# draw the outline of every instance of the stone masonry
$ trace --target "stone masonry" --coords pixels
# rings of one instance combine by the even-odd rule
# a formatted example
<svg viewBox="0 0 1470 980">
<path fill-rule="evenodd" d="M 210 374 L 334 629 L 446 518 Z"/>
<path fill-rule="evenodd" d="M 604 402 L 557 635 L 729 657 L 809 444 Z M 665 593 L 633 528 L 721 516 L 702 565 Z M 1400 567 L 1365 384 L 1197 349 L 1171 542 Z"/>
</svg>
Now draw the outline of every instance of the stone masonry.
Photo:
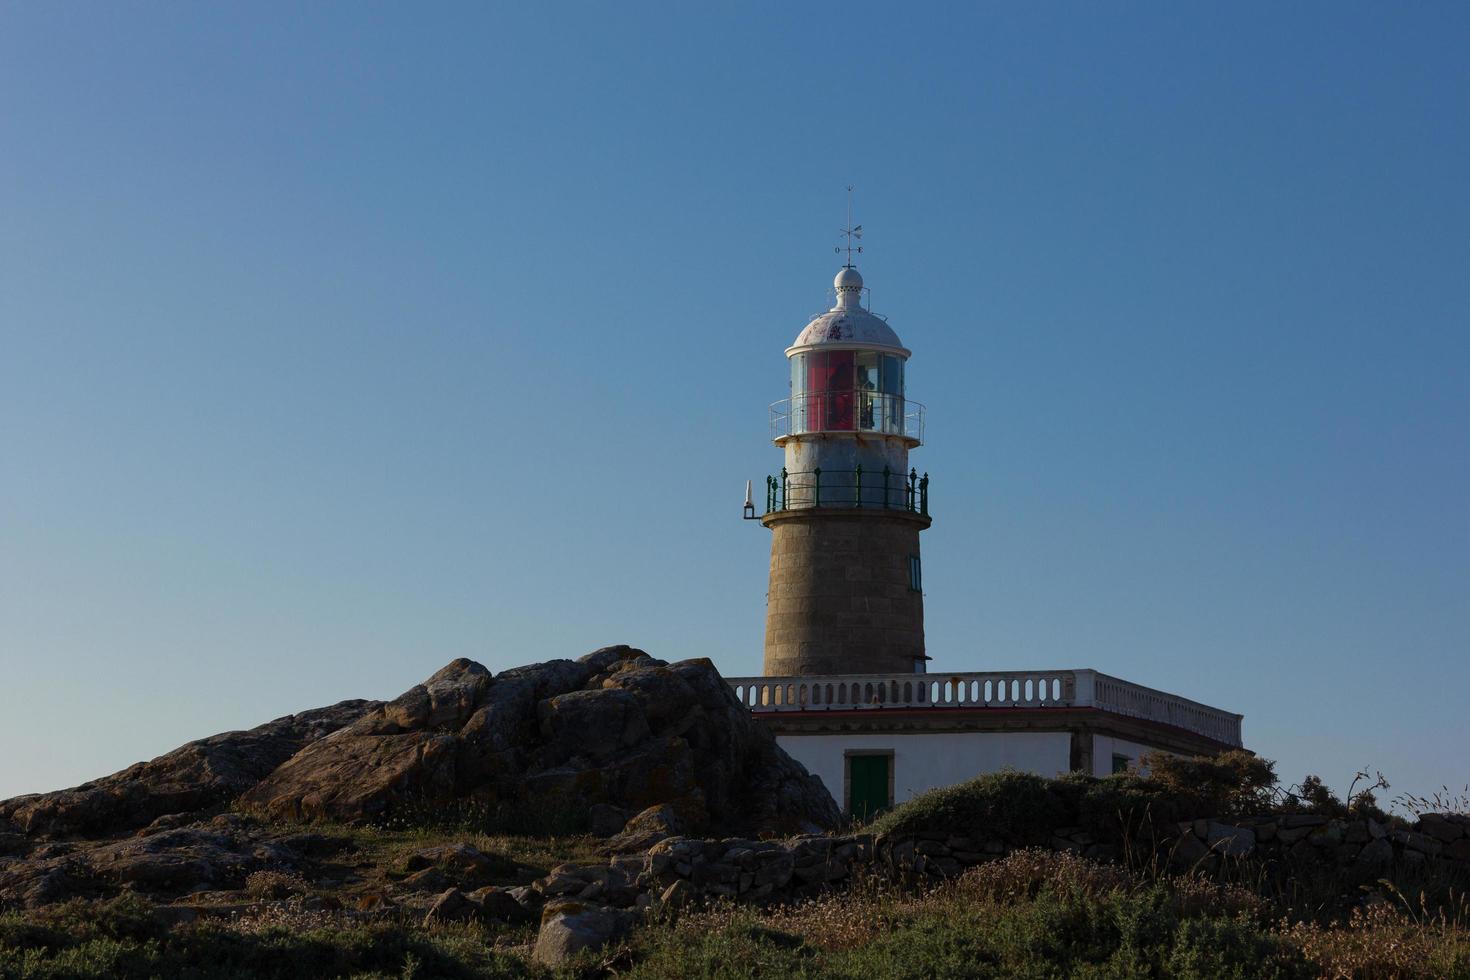
<svg viewBox="0 0 1470 980">
<path fill-rule="evenodd" d="M 763 520 L 773 533 L 765 640 L 764 675 L 771 676 L 913 672 L 915 661 L 924 658 L 923 593 L 911 588 L 909 557 L 919 555 L 919 532 L 930 524 L 928 516 L 901 510 L 834 508 L 813 508 L 771 512 Z"/>
</svg>

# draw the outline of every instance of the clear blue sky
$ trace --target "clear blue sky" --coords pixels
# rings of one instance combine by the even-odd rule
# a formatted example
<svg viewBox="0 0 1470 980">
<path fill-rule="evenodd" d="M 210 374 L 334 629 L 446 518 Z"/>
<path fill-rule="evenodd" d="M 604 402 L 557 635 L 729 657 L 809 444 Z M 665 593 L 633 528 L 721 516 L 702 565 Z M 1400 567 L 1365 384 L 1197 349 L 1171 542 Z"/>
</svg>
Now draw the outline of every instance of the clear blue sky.
<svg viewBox="0 0 1470 980">
<path fill-rule="evenodd" d="M 765 407 L 786 392 L 783 349 L 825 300 L 849 182 L 870 244 L 861 264 L 875 302 L 911 349 L 909 392 L 929 406 L 928 443 L 914 459 L 931 473 L 934 526 L 924 537 L 927 629 L 936 670 L 1088 666 L 1244 713 L 1247 743 L 1295 780 L 1312 770 L 1341 788 L 1360 765 L 1382 768 L 1399 793 L 1470 780 L 1470 157 L 1470 17 L 1464 4 L 552 5 L 7 3 L 0 20 L 0 796 L 76 784 L 205 735 L 349 697 L 392 697 L 459 655 L 497 669 L 627 641 L 666 659 L 709 656 L 728 674 L 759 672 L 769 532 L 738 519 L 743 483 L 779 468 Z"/>
</svg>

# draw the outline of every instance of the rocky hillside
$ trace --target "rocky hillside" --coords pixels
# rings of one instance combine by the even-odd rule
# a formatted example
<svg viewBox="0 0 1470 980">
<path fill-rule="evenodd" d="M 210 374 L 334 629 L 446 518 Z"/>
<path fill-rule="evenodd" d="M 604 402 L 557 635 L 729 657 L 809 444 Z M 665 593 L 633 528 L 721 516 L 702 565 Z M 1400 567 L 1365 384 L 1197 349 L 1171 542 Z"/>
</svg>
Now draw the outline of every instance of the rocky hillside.
<svg viewBox="0 0 1470 980">
<path fill-rule="evenodd" d="M 469 797 L 490 802 L 512 800 L 556 807 L 612 806 L 632 813 L 666 804 L 689 825 L 762 833 L 828 829 L 839 821 L 838 809 L 820 782 L 776 746 L 774 737 L 740 705 L 708 659 L 692 660 L 670 665 L 627 647 L 612 647 L 572 661 L 555 661 L 493 674 L 477 663 L 458 659 L 398 699 L 373 708 L 332 735 L 308 745 L 243 794 L 242 804 L 281 818 L 355 821 L 383 814 L 401 800 L 432 803 Z"/>
<path fill-rule="evenodd" d="M 225 733 L 190 743 L 151 761 L 138 763 L 118 773 L 67 790 L 23 796 L 0 802 L 0 835 L 8 828 L 33 838 L 103 835 L 136 829 L 163 815 L 192 813 L 234 800 L 308 745 L 376 708 L 379 703 L 352 699 L 329 707 L 287 716 L 247 731 Z"/>
<path fill-rule="evenodd" d="M 74 789 L 0 802 L 0 904 L 33 907 L 75 895 L 104 897 L 124 889 L 167 898 L 206 888 L 238 887 L 255 870 L 287 871 L 313 859 L 322 842 L 310 834 L 269 831 L 288 822 L 382 823 L 400 812 L 421 814 L 460 804 L 576 815 L 619 848 L 639 848 L 675 832 L 761 835 L 821 831 L 837 826 L 841 815 L 823 785 L 777 746 L 772 735 L 739 704 L 708 659 L 667 664 L 629 646 L 493 673 L 473 661 L 458 659 L 392 702 L 349 701 L 273 721 L 250 731 L 220 734 Z"/>
</svg>

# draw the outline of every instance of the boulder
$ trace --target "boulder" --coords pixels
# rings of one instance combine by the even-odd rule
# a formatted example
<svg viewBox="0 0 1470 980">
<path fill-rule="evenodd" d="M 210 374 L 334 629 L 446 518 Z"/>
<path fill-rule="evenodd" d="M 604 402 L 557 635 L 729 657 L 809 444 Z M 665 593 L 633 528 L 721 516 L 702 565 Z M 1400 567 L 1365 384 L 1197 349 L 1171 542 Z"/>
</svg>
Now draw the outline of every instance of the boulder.
<svg viewBox="0 0 1470 980">
<path fill-rule="evenodd" d="M 456 888 L 450 888 L 435 898 L 426 913 L 424 920 L 426 926 L 438 922 L 444 922 L 466 920 L 478 914 L 478 908 Z"/>
<path fill-rule="evenodd" d="M 487 854 L 465 842 L 428 848 L 417 852 L 408 858 L 404 866 L 407 871 L 416 872 L 435 867 L 450 872 L 461 881 L 481 885 L 498 880 L 514 879 L 516 864 L 503 856 Z"/>
<path fill-rule="evenodd" d="M 470 893 L 467 897 L 479 905 L 483 917 L 489 920 L 512 923 L 529 922 L 534 920 L 533 914 L 514 897 L 508 890 L 494 887 L 486 887 Z"/>
<path fill-rule="evenodd" d="M 113 894 L 123 888 L 166 899 L 203 889 L 239 889 L 251 873 L 264 870 L 290 872 L 301 858 L 296 851 L 277 842 L 260 839 L 253 831 L 197 826 L 75 848 L 57 849 L 52 853 L 0 868 L 0 904 L 33 907 L 78 896 L 97 897 Z"/>
<path fill-rule="evenodd" d="M 0 801 L 0 907 L 40 905 L 76 896 L 106 897 L 128 888 L 168 901 L 190 892 L 239 889 L 251 872 L 321 871 L 316 861 L 350 844 L 349 838 L 296 830 L 271 838 L 261 819 L 371 821 L 403 808 L 427 813 L 460 802 L 493 819 L 501 812 L 592 821 L 617 847 L 639 850 L 676 835 L 720 832 L 750 837 L 819 832 L 840 824 L 841 815 L 822 783 L 778 747 L 770 729 L 739 702 L 708 659 L 667 664 L 629 646 L 493 673 L 473 661 L 458 659 L 391 702 L 350 701 L 278 719 L 250 730 L 213 736 L 74 789 Z M 412 905 L 419 895 L 535 878 L 535 873 L 464 843 L 425 850 L 413 856 L 392 889 Z M 540 890 L 548 895 L 630 906 L 639 896 L 633 877 L 619 875 L 553 877 Z M 533 892 L 510 896 L 521 908 L 538 909 L 543 897 Z M 763 865 L 747 871 L 755 879 L 776 873 Z M 711 889 L 736 886 L 743 878 L 708 883 Z"/>
<path fill-rule="evenodd" d="M 1191 871 L 1202 861 L 1210 855 L 1210 851 L 1204 843 L 1192 834 L 1180 837 L 1170 850 L 1168 856 L 1168 867 L 1174 871 Z"/>
<path fill-rule="evenodd" d="M 660 805 L 647 808 L 628 821 L 622 831 L 608 841 L 607 848 L 614 853 L 629 853 L 646 851 L 651 846 L 665 839 L 686 835 L 689 831 L 689 823 L 671 805 Z"/>
<path fill-rule="evenodd" d="M 544 910 L 532 958 L 546 967 L 557 967 L 582 950 L 600 948 L 628 933 L 633 923 L 633 916 L 627 912 L 570 901 L 548 904 Z"/>
<path fill-rule="evenodd" d="M 595 803 L 589 809 L 589 831 L 596 836 L 607 838 L 614 837 L 622 831 L 628 822 L 628 816 L 625 810 L 603 803 Z M 1 848 L 4 841 L 0 841 Z"/>
<path fill-rule="evenodd" d="M 185 816 L 234 799 L 305 747 L 342 728 L 376 706 L 376 702 L 353 700 L 284 717 L 247 731 L 225 733 L 187 744 L 165 755 L 69 790 L 18 797 L 0 803 L 0 823 L 8 821 L 30 836 L 103 835 L 143 827 L 168 814 L 176 825 Z"/>
<path fill-rule="evenodd" d="M 1209 820 L 1204 839 L 1210 850 L 1231 857 L 1243 857 L 1248 855 L 1255 849 L 1256 837 L 1252 829 Z"/>
<path fill-rule="evenodd" d="M 242 802 L 277 818 L 363 821 L 382 816 L 398 806 L 432 806 L 468 796 L 491 805 L 508 804 L 587 816 L 593 806 L 642 811 L 668 805 L 688 832 L 725 827 L 747 833 L 818 832 L 839 824 L 840 813 L 821 782 L 779 748 L 768 728 L 740 704 L 708 659 L 668 664 L 631 647 L 611 647 L 583 657 L 517 668 L 494 675 L 473 661 L 458 659 L 396 700 L 374 707 L 329 738 L 309 744 L 244 794 Z M 655 827 L 640 831 L 654 840 L 671 832 Z M 610 811 L 603 810 L 602 824 L 611 825 Z"/>
<path fill-rule="evenodd" d="M 1449 820 L 1443 815 L 1426 813 L 1420 819 L 1418 827 L 1419 832 L 1432 837 L 1442 842 L 1447 843 L 1457 840 L 1464 835 L 1464 828 L 1460 825 Z"/>
</svg>

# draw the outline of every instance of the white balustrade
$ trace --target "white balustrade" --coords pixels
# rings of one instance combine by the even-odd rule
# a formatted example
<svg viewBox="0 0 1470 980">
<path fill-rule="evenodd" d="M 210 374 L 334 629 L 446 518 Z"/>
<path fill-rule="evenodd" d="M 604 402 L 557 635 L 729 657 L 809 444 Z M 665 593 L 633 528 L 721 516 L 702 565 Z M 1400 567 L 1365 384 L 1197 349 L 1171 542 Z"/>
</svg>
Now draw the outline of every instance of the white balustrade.
<svg viewBox="0 0 1470 980">
<path fill-rule="evenodd" d="M 1241 744 L 1240 728 L 1241 716 L 1090 670 L 1047 670 L 936 674 L 913 674 L 748 677 L 727 679 L 738 700 L 755 712 L 809 712 L 895 709 L 1089 707 L 1121 715 L 1166 724 L 1236 746 Z"/>
</svg>

